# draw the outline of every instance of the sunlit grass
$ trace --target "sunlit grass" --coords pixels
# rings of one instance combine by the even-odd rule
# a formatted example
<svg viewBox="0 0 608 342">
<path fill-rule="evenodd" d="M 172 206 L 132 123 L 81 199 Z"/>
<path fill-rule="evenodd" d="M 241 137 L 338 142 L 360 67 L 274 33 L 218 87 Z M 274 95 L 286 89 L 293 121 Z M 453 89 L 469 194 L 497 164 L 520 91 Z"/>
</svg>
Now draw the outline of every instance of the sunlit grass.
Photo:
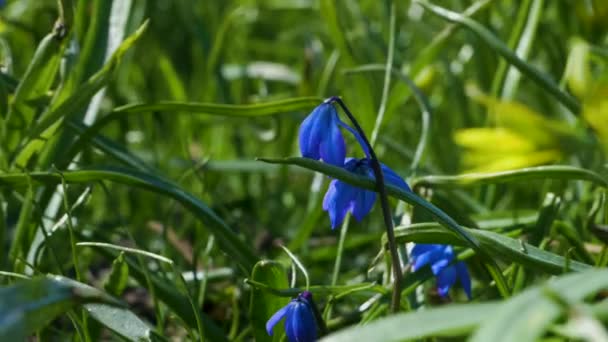
<svg viewBox="0 0 608 342">
<path fill-rule="evenodd" d="M 608 6 L 605 1 L 482 0 L 474 1 L 233 1 L 9 0 L 0 2 L 0 340 L 142 340 L 279 341 L 286 337 L 282 320 L 268 335 L 266 323 L 277 310 L 291 305 L 310 318 L 304 326 L 329 341 L 392 341 L 441 338 L 478 341 L 607 340 L 604 293 L 608 286 L 608 208 L 606 203 L 608 135 Z M 407 181 L 412 191 L 389 183 L 386 187 L 403 273 L 399 313 L 391 313 L 394 276 L 388 238 L 379 203 L 360 221 L 349 219 L 333 230 L 323 199 L 330 180 L 375 191 L 375 181 L 326 162 L 302 158 L 298 142 L 301 121 L 325 98 L 339 95 L 357 119 L 381 162 Z M 410 253 L 414 243 L 451 245 L 472 276 L 472 300 L 468 300 L 458 281 L 444 298 L 437 293 L 438 273 L 427 267 L 412 271 Z M 343 129 L 348 157 L 364 158 L 360 140 Z"/>
</svg>

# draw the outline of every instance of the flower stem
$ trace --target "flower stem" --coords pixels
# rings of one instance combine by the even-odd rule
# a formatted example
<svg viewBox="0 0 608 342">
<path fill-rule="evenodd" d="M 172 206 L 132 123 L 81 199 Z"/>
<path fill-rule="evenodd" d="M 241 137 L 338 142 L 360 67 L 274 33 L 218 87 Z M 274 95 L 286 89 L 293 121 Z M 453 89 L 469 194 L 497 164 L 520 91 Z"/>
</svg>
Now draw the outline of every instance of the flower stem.
<svg viewBox="0 0 608 342">
<path fill-rule="evenodd" d="M 399 311 L 400 305 L 400 299 L 402 278 L 401 263 L 397 248 L 394 232 L 394 228 L 389 205 L 388 200 L 383 173 L 375 152 L 361 127 L 358 122 L 340 97 L 334 96 L 327 100 L 327 102 L 335 102 L 339 104 L 359 134 L 365 145 L 370 156 L 370 163 L 376 179 L 376 190 L 379 194 L 387 237 L 388 245 L 391 257 L 394 282 L 393 283 L 393 290 L 391 302 L 391 311 L 394 313 Z"/>
</svg>

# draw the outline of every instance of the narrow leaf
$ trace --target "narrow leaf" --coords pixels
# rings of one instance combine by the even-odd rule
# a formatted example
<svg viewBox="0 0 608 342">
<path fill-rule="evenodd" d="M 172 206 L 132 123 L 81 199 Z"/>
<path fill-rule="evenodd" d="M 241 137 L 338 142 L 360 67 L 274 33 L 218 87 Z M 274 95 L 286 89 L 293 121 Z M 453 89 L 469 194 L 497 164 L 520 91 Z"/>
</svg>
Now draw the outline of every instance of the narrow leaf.
<svg viewBox="0 0 608 342">
<path fill-rule="evenodd" d="M 269 336 L 266 331 L 266 323 L 271 316 L 289 302 L 288 298 L 276 296 L 277 295 L 258 289 L 260 288 L 253 287 L 250 298 L 250 306 L 249 315 L 252 325 L 254 338 L 257 342 L 268 341 L 280 341 L 284 331 L 282 323 L 277 324 L 273 330 L 273 336 Z M 283 266 L 279 263 L 267 260 L 264 260 L 257 263 L 252 272 L 252 280 L 279 289 L 289 287 L 287 274 Z"/>
<path fill-rule="evenodd" d="M 0 288 L 0 340 L 5 341 L 14 340 L 15 337 L 24 337 L 38 331 L 55 318 L 81 303 L 105 303 L 117 306 L 123 305 L 120 302 L 99 290 L 85 284 L 59 276 L 47 276 L 20 281 L 11 286 Z"/>
<path fill-rule="evenodd" d="M 569 263 L 569 269 L 576 271 L 584 271 L 592 268 L 592 266 L 576 261 L 571 260 L 567 262 L 565 258 L 559 255 L 543 250 L 519 240 L 513 239 L 491 231 L 462 228 L 475 237 L 480 244 L 480 248 L 490 255 L 508 262 L 516 262 L 528 267 L 554 274 L 561 274 L 566 268 L 567 263 Z M 398 242 L 435 243 L 467 246 L 467 242 L 459 236 L 447 231 L 438 225 L 433 223 L 421 223 L 403 227 L 397 227 L 395 230 L 395 235 Z"/>
</svg>

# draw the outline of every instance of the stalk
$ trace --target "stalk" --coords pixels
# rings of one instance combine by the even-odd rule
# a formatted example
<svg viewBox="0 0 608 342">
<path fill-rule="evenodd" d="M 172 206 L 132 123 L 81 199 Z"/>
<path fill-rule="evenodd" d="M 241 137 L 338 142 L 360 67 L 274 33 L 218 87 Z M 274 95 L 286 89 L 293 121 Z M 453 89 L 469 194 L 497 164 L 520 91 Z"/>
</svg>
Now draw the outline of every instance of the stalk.
<svg viewBox="0 0 608 342">
<path fill-rule="evenodd" d="M 391 311 L 394 313 L 398 312 L 400 307 L 400 296 L 402 280 L 402 275 L 401 264 L 396 243 L 392 218 L 388 201 L 388 196 L 385 185 L 384 176 L 381 167 L 374 150 L 364 132 L 358 122 L 340 97 L 332 97 L 327 100 L 328 103 L 334 102 L 338 103 L 348 117 L 355 129 L 359 134 L 369 153 L 370 163 L 376 179 L 376 191 L 379 194 L 386 233 L 392 263 L 393 279 L 393 289 L 391 301 Z"/>
</svg>

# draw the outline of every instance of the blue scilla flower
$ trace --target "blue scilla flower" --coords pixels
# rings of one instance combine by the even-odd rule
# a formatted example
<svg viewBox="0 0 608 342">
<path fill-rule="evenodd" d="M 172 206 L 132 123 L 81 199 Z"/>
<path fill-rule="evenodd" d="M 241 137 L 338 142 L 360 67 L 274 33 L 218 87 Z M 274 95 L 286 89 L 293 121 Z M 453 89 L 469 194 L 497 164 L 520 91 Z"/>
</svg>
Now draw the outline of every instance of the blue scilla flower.
<svg viewBox="0 0 608 342">
<path fill-rule="evenodd" d="M 333 179 L 330 184 L 323 201 L 323 209 L 329 213 L 332 229 L 342 224 L 342 223 L 348 211 L 359 221 L 363 219 L 371 210 L 376 199 L 376 192 L 350 185 L 339 180 Z M 342 167 L 348 171 L 367 176 L 375 179 L 373 171 L 370 162 L 368 158 L 357 159 L 348 157 Z M 382 169 L 386 183 L 398 187 L 407 191 L 411 191 L 406 182 L 397 174 L 384 164 L 380 164 Z"/>
<path fill-rule="evenodd" d="M 272 336 L 274 326 L 284 318 L 284 326 L 287 337 L 290 342 L 309 342 L 316 341 L 317 337 L 317 328 L 312 306 L 312 295 L 309 291 L 304 291 L 273 315 L 266 324 L 267 333 Z"/>
<path fill-rule="evenodd" d="M 437 278 L 437 288 L 439 295 L 443 297 L 447 296 L 449 290 L 455 283 L 458 278 L 469 299 L 471 299 L 471 281 L 469 273 L 465 263 L 461 262 L 452 263 L 455 257 L 452 246 L 437 244 L 416 244 L 411 252 L 412 264 L 412 268 L 414 272 L 427 265 L 430 265 L 432 272 Z"/>
<path fill-rule="evenodd" d="M 313 110 L 311 114 L 302 122 L 299 132 L 299 144 L 302 156 L 308 158 L 317 160 L 321 159 L 325 162 L 337 166 L 343 166 L 346 154 L 346 150 L 344 138 L 340 129 L 341 122 L 339 118 L 336 109 L 329 100 L 324 102 Z"/>
</svg>

